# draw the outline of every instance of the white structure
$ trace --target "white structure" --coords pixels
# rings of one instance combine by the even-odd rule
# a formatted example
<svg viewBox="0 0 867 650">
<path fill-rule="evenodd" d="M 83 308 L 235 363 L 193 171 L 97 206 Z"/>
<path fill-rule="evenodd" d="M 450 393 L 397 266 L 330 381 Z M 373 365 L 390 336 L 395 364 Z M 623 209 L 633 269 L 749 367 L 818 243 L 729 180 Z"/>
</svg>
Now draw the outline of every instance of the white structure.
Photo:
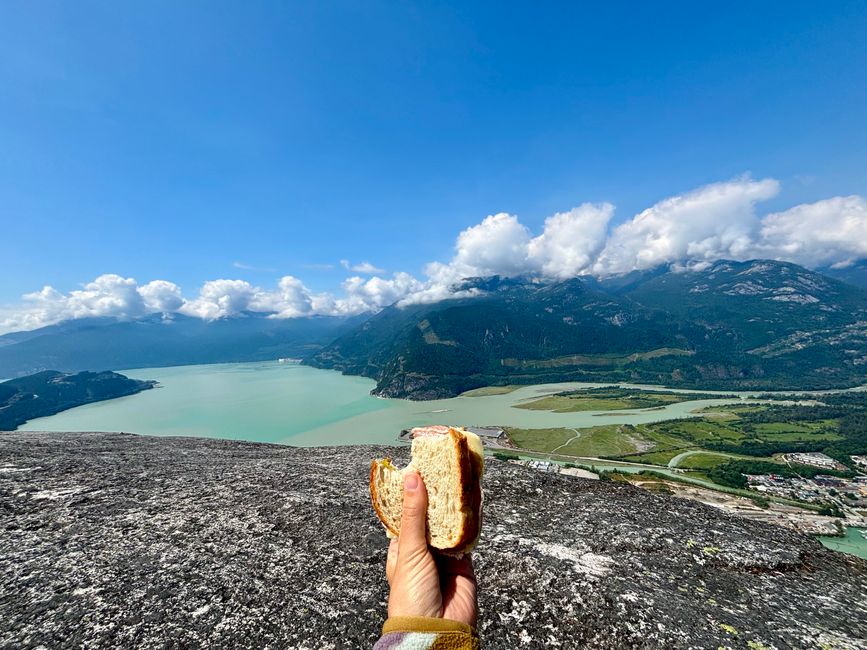
<svg viewBox="0 0 867 650">
<path fill-rule="evenodd" d="M 846 469 L 839 462 L 830 457 L 825 454 L 816 452 L 806 453 L 797 452 L 784 455 L 784 459 L 791 462 L 808 465 L 825 469 Z"/>
<path fill-rule="evenodd" d="M 548 461 L 536 460 L 529 460 L 526 464 L 527 467 L 546 473 L 560 473 L 560 468 L 559 464 Z"/>
<path fill-rule="evenodd" d="M 466 427 L 466 430 L 474 433 L 484 440 L 485 439 L 501 439 L 505 438 L 505 432 L 502 428 L 494 427 Z"/>
</svg>

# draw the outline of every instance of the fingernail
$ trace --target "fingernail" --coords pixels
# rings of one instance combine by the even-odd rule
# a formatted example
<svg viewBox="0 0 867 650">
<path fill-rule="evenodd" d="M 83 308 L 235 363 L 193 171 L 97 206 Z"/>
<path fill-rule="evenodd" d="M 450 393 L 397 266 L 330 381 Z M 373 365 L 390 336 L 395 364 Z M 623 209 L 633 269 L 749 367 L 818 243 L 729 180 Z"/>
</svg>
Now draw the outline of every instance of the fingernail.
<svg viewBox="0 0 867 650">
<path fill-rule="evenodd" d="M 406 490 L 417 490 L 419 483 L 419 478 L 418 474 L 414 472 L 409 472 L 404 477 L 404 486 Z"/>
</svg>

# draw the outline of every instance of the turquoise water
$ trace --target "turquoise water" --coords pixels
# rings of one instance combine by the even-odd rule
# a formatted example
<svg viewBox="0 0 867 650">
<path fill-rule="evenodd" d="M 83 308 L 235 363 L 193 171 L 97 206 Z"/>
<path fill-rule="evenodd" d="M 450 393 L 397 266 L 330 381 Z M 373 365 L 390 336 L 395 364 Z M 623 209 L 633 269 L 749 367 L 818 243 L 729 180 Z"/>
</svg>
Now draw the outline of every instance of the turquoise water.
<svg viewBox="0 0 867 650">
<path fill-rule="evenodd" d="M 847 528 L 845 537 L 830 537 L 824 536 L 820 537 L 820 541 L 827 547 L 836 551 L 848 553 L 863 558 L 867 559 L 867 540 L 862 535 L 867 529 L 851 528 Z"/>
<path fill-rule="evenodd" d="M 122 431 L 154 435 L 200 436 L 308 446 L 343 444 L 395 444 L 400 429 L 429 424 L 495 425 L 528 428 L 570 427 L 577 428 L 606 424 L 634 424 L 694 416 L 693 411 L 707 406 L 738 402 L 755 394 L 743 393 L 734 399 L 692 400 L 654 410 L 562 413 L 511 408 L 515 404 L 559 391 L 601 384 L 564 383 L 527 386 L 504 395 L 456 398 L 424 402 L 375 398 L 368 393 L 374 388 L 373 380 L 292 364 L 262 362 L 122 370 L 129 377 L 158 380 L 160 387 L 136 395 L 87 405 L 26 423 L 21 429 L 35 431 Z M 867 558 L 867 542 L 858 529 L 849 528 L 845 538 L 823 537 L 822 543 L 833 549 Z M 607 461 L 583 461 L 601 468 L 638 472 L 645 467 L 624 465 Z M 670 473 L 669 469 L 647 466 L 657 472 Z M 696 483 L 715 487 L 695 478 Z M 683 481 L 691 478 L 677 475 Z"/>
<path fill-rule="evenodd" d="M 283 442 L 295 440 L 297 444 L 316 444 L 316 440 L 298 438 L 306 432 L 365 413 L 387 408 L 387 404 L 368 395 L 373 385 L 369 379 L 344 376 L 334 372 L 316 370 L 297 365 L 266 362 L 151 368 L 119 371 L 133 378 L 158 380 L 158 388 L 134 395 L 78 407 L 49 417 L 30 420 L 20 430 L 123 431 L 155 435 L 202 436 L 268 442 Z"/>
<path fill-rule="evenodd" d="M 341 444 L 393 444 L 401 428 L 437 423 L 512 426 L 528 428 L 583 427 L 605 424 L 633 424 L 692 416 L 693 409 L 736 401 L 731 399 L 686 401 L 655 410 L 635 411 L 590 412 L 560 413 L 511 408 L 514 404 L 562 390 L 600 384 L 567 383 L 526 386 L 505 395 L 455 398 L 424 402 L 379 398 L 369 395 L 375 384 L 372 380 L 289 363 L 261 362 L 121 370 L 129 377 L 158 380 L 160 387 L 136 395 L 87 405 L 26 423 L 21 430 L 88 431 L 122 431 L 154 435 L 180 435 L 239 439 L 306 446 Z"/>
</svg>

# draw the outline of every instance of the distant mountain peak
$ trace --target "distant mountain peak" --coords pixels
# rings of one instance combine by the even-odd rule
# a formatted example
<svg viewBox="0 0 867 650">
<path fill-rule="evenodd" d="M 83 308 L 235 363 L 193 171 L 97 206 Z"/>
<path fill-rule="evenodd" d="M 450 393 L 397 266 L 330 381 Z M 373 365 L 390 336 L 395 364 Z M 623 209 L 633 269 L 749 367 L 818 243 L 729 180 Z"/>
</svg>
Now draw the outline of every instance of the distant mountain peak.
<svg viewBox="0 0 867 650">
<path fill-rule="evenodd" d="M 498 275 L 474 277 L 463 278 L 460 282 L 456 283 L 450 287 L 450 290 L 455 293 L 462 291 L 478 290 L 484 292 L 491 292 L 509 289 L 534 284 L 534 280 L 528 276 L 521 276 L 509 277 Z"/>
<path fill-rule="evenodd" d="M 258 361 L 308 355 L 365 320 L 369 315 L 349 317 L 322 316 L 279 319 L 257 312 L 249 312 L 211 321 L 175 313 L 168 320 L 160 314 L 151 314 L 136 320 L 119 320 L 112 317 L 88 318 L 67 321 L 35 330 L 0 336 L 0 377 L 8 378 L 36 372 L 49 368 L 67 371 L 119 369 L 239 361 Z"/>
<path fill-rule="evenodd" d="M 818 270 L 825 275 L 846 283 L 863 288 L 867 288 L 867 259 L 859 259 L 845 265 L 839 265 L 823 267 Z"/>
</svg>

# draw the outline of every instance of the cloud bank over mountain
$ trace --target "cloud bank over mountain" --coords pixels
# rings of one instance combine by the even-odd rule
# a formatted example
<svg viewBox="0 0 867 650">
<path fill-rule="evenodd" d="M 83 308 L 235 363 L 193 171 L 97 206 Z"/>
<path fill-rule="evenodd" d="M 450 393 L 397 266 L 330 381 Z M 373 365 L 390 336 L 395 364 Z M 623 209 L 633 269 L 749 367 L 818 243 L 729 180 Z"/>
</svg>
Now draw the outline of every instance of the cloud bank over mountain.
<svg viewBox="0 0 867 650">
<path fill-rule="evenodd" d="M 706 186 L 685 194 L 667 198 L 613 229 L 598 257 L 589 269 L 600 274 L 622 273 L 637 269 L 651 268 L 665 263 L 710 261 L 723 258 L 742 259 L 753 255 L 757 230 L 756 203 L 775 197 L 779 192 L 779 183 L 771 178 L 756 182 L 747 178 Z"/>
<path fill-rule="evenodd" d="M 546 218 L 542 232 L 536 236 L 514 215 L 499 212 L 458 233 L 451 261 L 433 261 L 424 267 L 424 280 L 402 271 L 389 276 L 369 262 L 354 264 L 341 259 L 341 267 L 356 274 L 343 280 L 341 294 L 311 292 L 298 277 L 283 276 L 274 288 L 263 288 L 239 279 L 218 279 L 205 282 L 195 296 L 184 297 L 180 287 L 164 279 L 145 283 L 108 273 L 65 295 L 49 285 L 22 297 L 22 303 L 0 310 L 0 333 L 33 329 L 70 319 L 98 316 L 132 319 L 155 313 L 178 313 L 210 320 L 250 311 L 271 313 L 275 319 L 314 315 L 349 315 L 378 309 L 396 302 L 404 305 L 472 295 L 474 290 L 455 290 L 455 286 L 465 277 L 529 275 L 556 281 L 581 275 L 607 276 L 669 264 L 684 268 L 698 268 L 719 259 L 768 258 L 789 261 L 811 267 L 826 265 L 844 267 L 867 255 L 867 200 L 858 195 L 835 197 L 760 216 L 759 204 L 780 194 L 780 183 L 774 179 L 754 180 L 748 176 L 712 184 L 662 200 L 612 228 L 615 205 L 586 203 Z"/>
</svg>

